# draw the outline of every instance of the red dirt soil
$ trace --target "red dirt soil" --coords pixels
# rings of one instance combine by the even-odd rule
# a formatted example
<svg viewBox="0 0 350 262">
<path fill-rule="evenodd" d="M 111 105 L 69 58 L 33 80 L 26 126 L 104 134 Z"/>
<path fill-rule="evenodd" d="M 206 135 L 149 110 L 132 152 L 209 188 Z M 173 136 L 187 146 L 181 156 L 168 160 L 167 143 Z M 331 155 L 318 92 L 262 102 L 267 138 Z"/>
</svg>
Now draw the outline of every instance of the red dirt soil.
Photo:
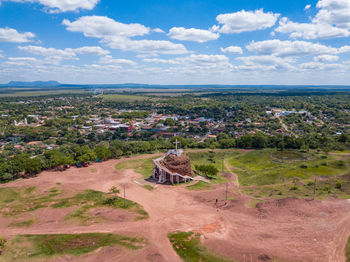
<svg viewBox="0 0 350 262">
<path fill-rule="evenodd" d="M 94 164 L 87 168 L 72 168 L 62 172 L 43 172 L 38 177 L 25 180 L 19 180 L 0 187 L 21 187 L 36 186 L 39 191 L 44 192 L 55 186 L 70 193 L 75 193 L 88 189 L 92 189 L 107 192 L 113 186 L 120 188 L 125 185 L 127 198 L 141 204 L 150 216 L 147 220 L 134 221 L 123 210 L 115 210 L 111 213 L 105 210 L 92 210 L 94 214 L 101 213 L 105 219 L 99 223 L 90 224 L 86 226 L 64 222 L 64 216 L 70 210 L 44 208 L 28 214 L 37 218 L 38 222 L 27 228 L 19 228 L 7 227 L 10 222 L 17 219 L 9 219 L 0 216 L 0 236 L 7 238 L 20 234 L 36 234 L 106 232 L 145 237 L 148 241 L 147 246 L 134 252 L 118 247 L 103 248 L 77 258 L 67 255 L 49 261 L 144 261 L 182 261 L 173 249 L 167 237 L 168 233 L 175 231 L 194 231 L 201 234 L 202 243 L 217 255 L 242 261 L 268 261 L 268 258 L 277 258 L 281 261 L 345 261 L 345 247 L 350 231 L 350 202 L 346 200 L 315 201 L 296 199 L 271 200 L 259 205 L 255 208 L 249 208 L 246 196 L 234 193 L 235 183 L 231 183 L 229 196 L 232 200 L 225 202 L 225 185 L 216 186 L 213 191 L 190 191 L 185 188 L 187 185 L 174 186 L 160 185 L 151 192 L 134 182 L 142 176 L 131 170 L 116 171 L 114 167 L 118 162 L 136 159 L 149 158 L 150 155 L 120 160 L 113 160 Z"/>
</svg>

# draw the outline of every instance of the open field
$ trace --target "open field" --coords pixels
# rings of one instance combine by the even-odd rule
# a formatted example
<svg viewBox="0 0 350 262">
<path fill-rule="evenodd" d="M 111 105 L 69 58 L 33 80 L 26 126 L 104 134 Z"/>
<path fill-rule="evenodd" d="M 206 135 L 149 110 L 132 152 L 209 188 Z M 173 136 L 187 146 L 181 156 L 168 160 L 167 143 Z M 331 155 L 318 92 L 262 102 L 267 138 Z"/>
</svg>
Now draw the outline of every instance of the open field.
<svg viewBox="0 0 350 262">
<path fill-rule="evenodd" d="M 106 95 L 102 95 L 101 97 L 105 100 L 115 102 L 129 102 L 142 101 L 150 99 L 150 97 L 141 95 L 132 95 L 114 94 L 110 94 Z"/>
<path fill-rule="evenodd" d="M 14 181 L 8 184 L 0 185 L 0 236 L 7 241 L 0 257 L 1 261 L 167 261 L 346 261 L 346 247 L 350 233 L 350 201 L 334 197 L 341 196 L 331 185 L 331 193 L 324 195 L 315 201 L 303 196 L 291 199 L 283 190 L 283 195 L 264 195 L 259 191 L 267 187 L 282 186 L 281 177 L 285 179 L 286 187 L 293 186 L 293 176 L 288 175 L 290 171 L 305 170 L 299 166 L 306 163 L 313 171 L 306 171 L 299 177 L 298 183 L 313 179 L 315 165 L 321 161 L 327 161 L 330 173 L 321 177 L 319 183 L 330 178 L 345 179 L 340 185 L 345 197 L 348 184 L 345 177 L 348 170 L 348 161 L 342 156 L 331 154 L 325 159 L 322 154 L 314 153 L 313 158 L 306 159 L 297 152 L 288 152 L 289 160 L 283 155 L 283 164 L 274 163 L 280 157 L 270 150 L 258 151 L 230 151 L 225 151 L 224 172 L 218 175 L 228 184 L 228 193 L 226 201 L 226 183 L 215 183 L 207 184 L 201 181 L 176 186 L 158 185 L 151 190 L 137 182 L 144 178 L 151 167 L 150 160 L 160 155 L 145 155 L 93 164 L 89 167 L 79 169 L 74 167 L 63 172 L 45 171 L 35 178 Z M 265 166 L 261 173 L 263 177 L 275 168 L 283 171 L 282 175 L 274 180 L 259 178 L 257 167 L 260 163 Z M 190 154 L 194 164 L 208 159 L 210 153 L 202 150 Z M 222 151 L 218 150 L 210 157 L 218 168 L 223 165 L 220 161 Z M 116 201 L 108 192 L 113 185 L 121 191 Z M 346 168 L 339 168 L 331 163 L 344 159 Z M 249 183 L 251 175 L 265 183 Z M 125 208 L 123 200 L 124 187 L 127 200 Z M 255 159 L 255 163 L 249 162 L 249 158 Z M 78 216 L 72 220 L 72 214 Z M 261 158 L 265 161 L 257 162 Z"/>
<path fill-rule="evenodd" d="M 19 235 L 5 245 L 3 258 L 9 261 L 14 257 L 19 260 L 27 260 L 29 257 L 35 259 L 48 259 L 68 254 L 77 256 L 94 251 L 99 248 L 106 247 L 121 246 L 132 250 L 141 248 L 145 245 L 145 241 L 141 238 L 133 238 L 115 234 L 97 233 L 87 233 L 85 234 L 60 234 L 38 235 Z"/>
</svg>

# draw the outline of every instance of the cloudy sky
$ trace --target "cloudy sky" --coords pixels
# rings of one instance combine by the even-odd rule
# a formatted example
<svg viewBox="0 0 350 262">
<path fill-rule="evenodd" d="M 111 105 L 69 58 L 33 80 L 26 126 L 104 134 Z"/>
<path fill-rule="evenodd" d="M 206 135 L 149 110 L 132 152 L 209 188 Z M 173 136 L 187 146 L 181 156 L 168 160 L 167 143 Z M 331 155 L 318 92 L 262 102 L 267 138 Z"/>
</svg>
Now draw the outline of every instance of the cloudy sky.
<svg viewBox="0 0 350 262">
<path fill-rule="evenodd" d="M 0 0 L 0 83 L 11 81 L 55 80 L 65 83 L 83 84 L 94 83 L 200 84 L 327 84 L 350 85 L 350 0 L 295 0 L 291 1 L 269 0 L 127 0 Z"/>
</svg>

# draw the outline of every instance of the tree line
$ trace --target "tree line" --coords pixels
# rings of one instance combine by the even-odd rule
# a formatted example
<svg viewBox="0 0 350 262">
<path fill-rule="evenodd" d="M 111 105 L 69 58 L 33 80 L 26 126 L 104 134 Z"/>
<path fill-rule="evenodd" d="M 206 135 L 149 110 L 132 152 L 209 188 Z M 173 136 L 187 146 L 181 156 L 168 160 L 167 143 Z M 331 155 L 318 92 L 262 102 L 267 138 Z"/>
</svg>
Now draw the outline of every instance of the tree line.
<svg viewBox="0 0 350 262">
<path fill-rule="evenodd" d="M 262 133 L 258 133 L 234 138 L 227 134 L 222 133 L 215 139 L 208 139 L 203 142 L 197 141 L 191 138 L 175 137 L 168 140 L 161 138 L 149 141 L 134 141 L 114 140 L 110 142 L 101 142 L 96 144 L 82 145 L 63 145 L 59 149 L 45 150 L 41 155 L 35 156 L 26 153 L 22 153 L 7 157 L 1 156 L 0 161 L 0 181 L 4 182 L 23 177 L 28 177 L 33 176 L 44 170 L 55 169 L 62 169 L 67 165 L 92 162 L 124 157 L 132 155 L 149 153 L 166 150 L 174 148 L 174 142 L 176 138 L 181 143 L 181 147 L 191 149 L 202 148 L 215 149 L 215 148 L 226 149 L 234 148 L 251 149 L 276 148 L 280 150 L 293 149 L 297 149 L 305 151 L 318 149 L 327 152 L 333 150 L 342 150 L 350 148 L 350 134 L 344 134 L 337 136 L 329 136 L 317 134 L 312 134 L 301 137 L 285 136 L 281 135 L 273 136 L 269 136 Z"/>
</svg>

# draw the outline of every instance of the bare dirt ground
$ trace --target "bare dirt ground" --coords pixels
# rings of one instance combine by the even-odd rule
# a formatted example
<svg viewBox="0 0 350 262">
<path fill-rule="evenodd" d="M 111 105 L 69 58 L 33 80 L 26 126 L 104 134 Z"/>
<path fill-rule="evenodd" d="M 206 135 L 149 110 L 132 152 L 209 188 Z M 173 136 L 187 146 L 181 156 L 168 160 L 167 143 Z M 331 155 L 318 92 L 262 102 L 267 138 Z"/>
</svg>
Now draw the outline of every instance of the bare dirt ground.
<svg viewBox="0 0 350 262">
<path fill-rule="evenodd" d="M 219 185 L 210 191 L 188 191 L 186 185 L 174 186 L 159 185 L 152 192 L 135 182 L 142 177 L 132 170 L 117 171 L 114 167 L 118 162 L 133 159 L 149 158 L 149 155 L 135 157 L 123 160 L 115 160 L 94 164 L 87 168 L 72 168 L 63 172 L 44 172 L 35 178 L 16 181 L 0 187 L 23 187 L 34 186 L 43 193 L 53 187 L 57 187 L 71 193 L 92 189 L 107 192 L 111 186 L 126 187 L 126 198 L 141 204 L 150 216 L 147 220 L 135 221 L 124 210 L 91 210 L 92 214 L 103 215 L 103 221 L 85 226 L 64 222 L 64 216 L 71 211 L 67 209 L 39 209 L 29 215 L 36 218 L 37 222 L 27 228 L 17 228 L 9 227 L 10 220 L 0 216 L 0 236 L 7 238 L 20 234 L 76 233 L 105 232 L 145 237 L 148 241 L 146 247 L 132 252 L 119 247 L 102 248 L 78 258 L 66 255 L 51 261 L 142 261 L 163 262 L 182 261 L 173 249 L 167 237 L 168 233 L 175 231 L 193 231 L 201 234 L 202 243 L 216 254 L 239 261 L 268 261 L 277 258 L 281 261 L 346 261 L 344 250 L 350 231 L 350 201 L 330 199 L 324 202 L 298 199 L 271 200 L 257 205 L 257 209 L 248 207 L 249 198 L 236 192 L 237 183 L 232 182 L 229 186 L 229 200 L 225 201 L 225 185 Z"/>
</svg>

